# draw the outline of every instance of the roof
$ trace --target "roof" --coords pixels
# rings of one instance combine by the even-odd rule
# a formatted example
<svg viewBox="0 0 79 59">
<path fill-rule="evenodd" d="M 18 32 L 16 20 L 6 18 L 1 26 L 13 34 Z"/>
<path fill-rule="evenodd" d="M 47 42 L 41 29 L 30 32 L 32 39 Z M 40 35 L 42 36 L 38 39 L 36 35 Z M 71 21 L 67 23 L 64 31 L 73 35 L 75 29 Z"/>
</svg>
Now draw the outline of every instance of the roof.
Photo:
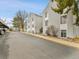
<svg viewBox="0 0 79 59">
<path fill-rule="evenodd" d="M 47 9 L 52 8 L 50 9 L 55 8 L 58 6 L 56 4 L 57 2 L 53 0 L 54 1 L 50 0 L 49 1 L 47 7 L 44 9 L 42 13 L 46 11 Z"/>
<path fill-rule="evenodd" d="M 8 28 L 9 30 L 9 27 L 1 22 L 0 23 L 0 28 Z"/>
<path fill-rule="evenodd" d="M 32 15 L 32 14 L 37 16 L 42 17 L 42 16 L 32 12 L 29 14 Z"/>
<path fill-rule="evenodd" d="M 48 9 L 50 2 L 48 2 L 48 3 L 45 9 L 44 9 L 42 13 L 46 11 Z"/>
</svg>

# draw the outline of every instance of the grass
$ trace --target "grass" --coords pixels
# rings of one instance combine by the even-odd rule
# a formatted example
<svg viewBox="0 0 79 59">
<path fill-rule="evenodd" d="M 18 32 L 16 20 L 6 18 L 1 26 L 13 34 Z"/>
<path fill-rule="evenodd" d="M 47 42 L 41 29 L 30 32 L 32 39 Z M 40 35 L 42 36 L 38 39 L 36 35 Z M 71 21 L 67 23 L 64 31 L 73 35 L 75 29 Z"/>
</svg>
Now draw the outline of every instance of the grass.
<svg viewBox="0 0 79 59">
<path fill-rule="evenodd" d="M 79 36 L 75 37 L 73 41 L 77 43 L 79 43 Z"/>
</svg>

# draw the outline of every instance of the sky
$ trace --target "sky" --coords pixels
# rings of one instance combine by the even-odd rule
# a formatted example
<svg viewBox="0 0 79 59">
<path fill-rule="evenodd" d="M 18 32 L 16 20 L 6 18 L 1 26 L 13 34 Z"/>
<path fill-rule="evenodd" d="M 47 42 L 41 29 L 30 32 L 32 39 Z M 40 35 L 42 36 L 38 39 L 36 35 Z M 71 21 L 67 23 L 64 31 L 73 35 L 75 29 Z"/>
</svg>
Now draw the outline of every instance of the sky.
<svg viewBox="0 0 79 59">
<path fill-rule="evenodd" d="M 8 19 L 7 20 L 7 22 L 11 22 L 9 21 L 13 19 L 12 18 L 17 14 L 15 13 L 20 10 L 22 11 L 31 12 L 38 14 L 42 14 L 41 13 L 47 5 L 48 4 L 48 0 L 0 0 L 0 18 Z"/>
</svg>

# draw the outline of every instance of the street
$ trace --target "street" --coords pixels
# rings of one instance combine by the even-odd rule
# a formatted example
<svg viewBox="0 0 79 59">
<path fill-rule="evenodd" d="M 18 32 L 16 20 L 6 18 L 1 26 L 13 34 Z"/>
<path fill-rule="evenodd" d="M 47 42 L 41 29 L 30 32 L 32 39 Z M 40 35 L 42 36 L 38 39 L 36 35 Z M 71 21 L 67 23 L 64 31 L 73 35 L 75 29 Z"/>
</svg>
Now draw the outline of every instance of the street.
<svg viewBox="0 0 79 59">
<path fill-rule="evenodd" d="M 28 35 L 18 32 L 13 32 L 9 33 L 4 35 L 5 36 L 0 36 L 0 59 L 79 59 L 79 49 L 71 47 L 70 47 L 56 43 L 45 40 L 38 38 Z"/>
<path fill-rule="evenodd" d="M 0 35 L 0 59 L 7 59 L 9 50 L 8 48 L 9 48 L 8 44 L 6 44 L 7 37 L 9 33 L 4 34 L 6 35 Z"/>
</svg>

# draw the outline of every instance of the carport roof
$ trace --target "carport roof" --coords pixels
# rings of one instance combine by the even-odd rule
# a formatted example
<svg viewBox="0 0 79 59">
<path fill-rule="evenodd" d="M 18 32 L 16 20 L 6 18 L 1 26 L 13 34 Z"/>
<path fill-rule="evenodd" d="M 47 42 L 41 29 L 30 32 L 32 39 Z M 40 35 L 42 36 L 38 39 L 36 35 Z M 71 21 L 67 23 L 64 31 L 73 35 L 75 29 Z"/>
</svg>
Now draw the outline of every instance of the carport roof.
<svg viewBox="0 0 79 59">
<path fill-rule="evenodd" d="M 9 30 L 9 27 L 1 22 L 0 23 L 0 28 L 8 28 Z"/>
</svg>

